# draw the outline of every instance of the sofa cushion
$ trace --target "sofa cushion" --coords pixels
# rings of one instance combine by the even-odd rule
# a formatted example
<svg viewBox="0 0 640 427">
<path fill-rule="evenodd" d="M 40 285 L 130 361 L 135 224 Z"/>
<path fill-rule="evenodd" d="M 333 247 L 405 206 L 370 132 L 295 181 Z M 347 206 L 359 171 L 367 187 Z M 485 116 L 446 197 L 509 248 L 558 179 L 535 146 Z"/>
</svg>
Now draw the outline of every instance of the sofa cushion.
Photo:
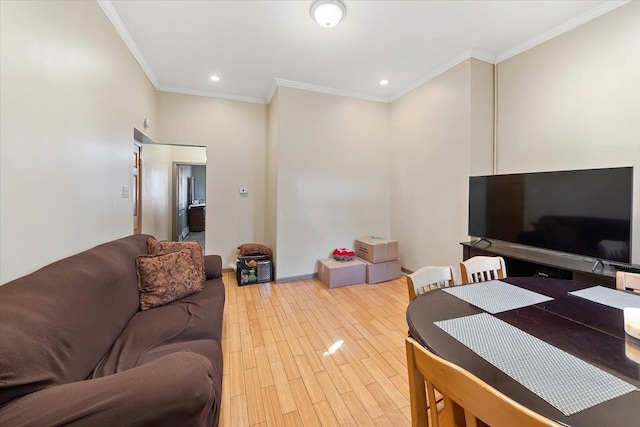
<svg viewBox="0 0 640 427">
<path fill-rule="evenodd" d="M 204 257 L 205 265 L 205 272 L 206 280 L 216 279 L 221 278 L 222 274 L 222 258 L 218 255 L 207 255 Z"/>
<path fill-rule="evenodd" d="M 92 371 L 137 311 L 139 306 L 135 261 L 136 256 L 145 252 L 149 235 L 136 235 L 110 242 L 49 265 L 33 273 L 0 286 L 0 335 L 2 342 L 0 346 L 0 405 L 18 397 L 49 387 L 85 379 Z"/>
<path fill-rule="evenodd" d="M 215 426 L 220 412 L 220 391 L 217 387 L 222 375 L 205 357 L 190 351 L 178 351 L 149 363 L 119 374 L 52 387 L 29 394 L 0 407 L 0 421 L 3 426 L 72 426 L 76 427 L 113 426 L 125 427 L 156 426 Z"/>
<path fill-rule="evenodd" d="M 203 281 L 206 280 L 203 253 L 199 242 L 195 241 L 177 242 L 163 241 L 159 241 L 154 238 L 150 238 L 148 241 L 148 254 L 161 255 L 179 251 L 186 249 L 190 250 L 196 268 L 202 273 Z"/>
<path fill-rule="evenodd" d="M 138 286 L 140 293 L 140 307 L 142 311 L 167 304 L 202 290 L 204 282 L 202 271 L 195 265 L 191 250 L 186 249 L 177 252 L 173 252 L 162 255 L 140 255 L 136 259 L 138 278 Z"/>
<path fill-rule="evenodd" d="M 140 311 L 135 314 L 109 351 L 97 365 L 89 378 L 97 378 L 122 372 L 151 362 L 172 353 L 187 350 L 200 354 L 208 358 L 217 374 L 213 376 L 216 393 L 220 396 L 223 365 L 221 343 L 223 313 L 225 300 L 225 289 L 222 280 L 218 279 L 206 281 L 203 291 L 186 297 L 173 303 L 145 311 Z"/>
</svg>

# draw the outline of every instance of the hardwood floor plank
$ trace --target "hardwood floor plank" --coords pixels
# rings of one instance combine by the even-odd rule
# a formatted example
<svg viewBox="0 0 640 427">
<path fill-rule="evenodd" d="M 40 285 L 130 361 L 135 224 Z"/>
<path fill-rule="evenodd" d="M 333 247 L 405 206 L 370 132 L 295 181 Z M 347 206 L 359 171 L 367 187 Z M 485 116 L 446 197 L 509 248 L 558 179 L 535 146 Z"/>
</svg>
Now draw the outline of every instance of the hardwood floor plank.
<svg viewBox="0 0 640 427">
<path fill-rule="evenodd" d="M 309 390 L 303 380 L 304 379 L 296 379 L 290 382 L 296 404 L 299 409 L 299 413 L 302 420 L 302 425 L 307 426 L 316 426 L 320 425 L 320 422 L 315 411 L 314 406 L 309 393 L 308 392 Z M 319 403 L 319 401 L 314 403 Z"/>
<path fill-rule="evenodd" d="M 270 362 L 280 361 L 280 354 L 273 334 L 271 330 L 264 330 L 262 333 L 268 358 Z"/>
<path fill-rule="evenodd" d="M 315 348 L 311 344 L 310 340 L 306 337 L 299 337 L 298 340 L 301 346 L 308 361 L 310 368 L 315 372 L 319 372 L 325 369 L 324 368 Z"/>
<path fill-rule="evenodd" d="M 282 328 L 277 317 L 274 312 L 274 315 L 267 318 L 270 325 L 270 328 L 273 334 L 273 336 L 276 342 L 281 342 L 286 341 L 286 337 L 283 332 Z"/>
<path fill-rule="evenodd" d="M 230 366 L 229 369 L 230 387 L 229 391 L 232 397 L 234 397 L 245 393 L 244 374 L 243 376 L 244 370 L 242 364 L 242 351 L 232 352 L 228 362 Z"/>
<path fill-rule="evenodd" d="M 278 397 L 282 414 L 286 414 L 290 412 L 295 411 L 298 409 L 291 390 L 290 383 L 286 375 L 282 361 L 271 362 L 271 368 Z"/>
<path fill-rule="evenodd" d="M 252 340 L 252 336 L 249 334 L 241 337 L 242 344 L 241 345 L 242 351 L 242 355 L 243 369 L 247 370 L 248 369 L 255 368 L 256 366 L 254 347 Z"/>
<path fill-rule="evenodd" d="M 271 369 L 270 363 L 268 360 L 265 347 L 261 346 L 262 347 L 255 347 L 254 349 L 257 369 L 259 377 L 260 385 L 263 388 L 269 387 L 274 385 L 274 381 Z"/>
<path fill-rule="evenodd" d="M 354 371 L 352 362 L 339 367 L 345 376 L 346 380 L 350 383 L 356 395 L 369 415 L 372 419 L 381 415 L 384 413 L 375 400 L 371 395 L 366 387 L 366 383 L 363 381 L 361 376 Z M 360 362 L 354 360 L 354 364 Z"/>
<path fill-rule="evenodd" d="M 247 411 L 246 396 L 244 394 L 231 397 L 230 406 L 231 404 L 231 416 L 230 418 L 232 427 L 249 427 L 249 420 Z"/>
<path fill-rule="evenodd" d="M 262 389 L 262 400 L 265 410 L 266 421 L 268 426 L 282 426 L 284 423 L 283 415 L 280 410 L 280 407 L 275 386 L 269 386 Z"/>
<path fill-rule="evenodd" d="M 279 353 L 285 372 L 287 379 L 290 380 L 297 378 L 300 378 L 300 374 L 290 349 L 286 341 L 282 341 L 276 343 Z"/>
<path fill-rule="evenodd" d="M 258 368 L 253 368 L 244 371 L 248 416 L 250 425 L 254 425 L 266 421 L 265 409 L 262 403 L 262 390 L 257 369 Z"/>
<path fill-rule="evenodd" d="M 260 346 L 264 346 L 264 341 L 263 332 L 259 320 L 249 320 L 250 333 L 251 333 L 253 341 L 255 346 L 259 347 Z"/>
<path fill-rule="evenodd" d="M 367 385 L 376 385 L 380 386 L 388 398 L 395 404 L 396 408 L 400 408 L 406 405 L 407 402 L 406 393 L 402 393 L 396 388 L 394 383 L 390 379 L 377 365 L 373 359 L 366 359 L 361 361 L 368 369 L 368 372 L 374 377 L 375 381 L 374 383 Z"/>
<path fill-rule="evenodd" d="M 328 372 L 319 372 L 316 376 L 323 389 L 328 402 L 340 426 L 356 426 L 356 423 L 348 409 L 333 380 Z"/>
<path fill-rule="evenodd" d="M 303 421 L 298 411 L 294 411 L 284 415 L 283 418 L 284 423 L 283 426 L 286 427 L 299 427 L 303 425 Z"/>
<path fill-rule="evenodd" d="M 340 427 L 340 425 L 330 406 L 325 400 L 314 405 L 314 408 L 322 426 L 333 427 Z"/>
<path fill-rule="evenodd" d="M 296 356 L 294 359 L 301 375 L 301 378 L 305 385 L 312 402 L 317 403 L 326 399 L 322 390 L 319 384 L 312 368 L 306 355 Z"/>
<path fill-rule="evenodd" d="M 328 373 L 334 384 L 338 392 L 341 394 L 352 390 L 352 389 L 339 367 L 340 366 L 334 358 L 335 354 L 330 356 L 326 356 L 321 359 L 326 372 Z"/>
<path fill-rule="evenodd" d="M 352 390 L 341 395 L 347 407 L 356 421 L 356 425 L 360 427 L 365 426 L 375 426 L 373 421 L 356 395 Z"/>
</svg>

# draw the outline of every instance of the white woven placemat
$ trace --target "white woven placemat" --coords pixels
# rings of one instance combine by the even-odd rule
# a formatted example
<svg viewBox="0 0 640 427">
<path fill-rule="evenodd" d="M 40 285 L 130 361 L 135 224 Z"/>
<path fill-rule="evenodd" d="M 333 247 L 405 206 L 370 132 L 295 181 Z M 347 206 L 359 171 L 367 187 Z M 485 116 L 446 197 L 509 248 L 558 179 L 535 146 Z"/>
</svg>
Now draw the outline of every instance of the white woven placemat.
<svg viewBox="0 0 640 427">
<path fill-rule="evenodd" d="M 442 290 L 451 294 L 492 314 L 528 306 L 547 301 L 553 300 L 553 298 L 534 292 L 497 280 L 490 281 L 473 284 L 450 287 Z"/>
<path fill-rule="evenodd" d="M 463 317 L 433 323 L 439 327 L 496 367 L 566 415 L 567 416 L 638 389 L 632 385 L 511 325 L 486 313 Z"/>
<path fill-rule="evenodd" d="M 575 296 L 576 296 L 598 303 L 611 307 L 621 309 L 625 307 L 633 307 L 640 308 L 640 295 L 634 295 L 634 294 L 618 290 L 599 286 L 588 288 L 568 293 Z"/>
</svg>

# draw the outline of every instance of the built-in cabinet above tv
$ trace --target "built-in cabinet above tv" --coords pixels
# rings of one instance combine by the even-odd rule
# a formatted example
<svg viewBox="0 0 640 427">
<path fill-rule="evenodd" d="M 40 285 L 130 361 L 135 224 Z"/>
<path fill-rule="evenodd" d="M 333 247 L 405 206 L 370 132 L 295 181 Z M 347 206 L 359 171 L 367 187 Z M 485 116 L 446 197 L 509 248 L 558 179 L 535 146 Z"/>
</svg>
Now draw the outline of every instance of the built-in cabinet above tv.
<svg viewBox="0 0 640 427">
<path fill-rule="evenodd" d="M 595 260 L 586 261 L 584 257 L 509 244 L 493 240 L 490 245 L 483 240 L 475 246 L 470 242 L 462 242 L 464 261 L 474 256 L 502 256 L 505 260 L 508 276 L 529 276 L 550 277 L 574 280 L 584 283 L 615 288 L 615 280 L 616 270 L 609 266 L 598 265 L 596 269 L 592 271 Z"/>
</svg>

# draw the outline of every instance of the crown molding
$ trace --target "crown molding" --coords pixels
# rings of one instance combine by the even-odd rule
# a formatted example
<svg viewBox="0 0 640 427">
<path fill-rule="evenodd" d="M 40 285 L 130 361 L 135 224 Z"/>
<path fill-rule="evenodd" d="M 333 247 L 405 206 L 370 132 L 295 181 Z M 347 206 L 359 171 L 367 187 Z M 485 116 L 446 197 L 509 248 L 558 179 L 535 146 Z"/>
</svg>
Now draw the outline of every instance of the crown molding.
<svg viewBox="0 0 640 427">
<path fill-rule="evenodd" d="M 160 85 L 158 80 L 151 69 L 145 58 L 137 46 L 117 13 L 110 0 L 97 0 L 97 2 L 112 24 L 137 61 L 148 78 L 156 90 L 159 90 Z"/>
<path fill-rule="evenodd" d="M 275 81 L 278 87 L 287 87 L 335 95 L 383 103 L 388 103 L 389 99 L 384 96 L 379 96 L 349 91 L 327 87 L 304 83 L 279 78 L 275 78 Z"/>
<path fill-rule="evenodd" d="M 267 96 L 265 100 L 266 102 L 266 104 L 270 104 L 275 93 L 278 87 L 276 80 L 274 79 L 267 94 Z"/>
<path fill-rule="evenodd" d="M 471 48 L 469 54 L 470 58 L 473 58 L 493 65 L 494 64 L 496 63 L 496 55 L 490 53 L 479 49 L 473 48 Z"/>
<path fill-rule="evenodd" d="M 493 64 L 495 63 L 495 56 L 487 52 L 477 49 L 468 49 L 468 50 L 460 54 L 432 71 L 420 79 L 389 98 L 389 102 L 393 102 L 431 80 L 444 73 L 456 66 L 472 58 Z"/>
<path fill-rule="evenodd" d="M 191 89 L 178 87 L 161 86 L 156 90 L 164 92 L 205 97 L 216 98 L 234 101 L 239 101 L 260 104 L 267 104 L 264 98 L 246 96 L 229 94 L 209 91 Z"/>
<path fill-rule="evenodd" d="M 561 35 L 586 23 L 630 2 L 632 0 L 612 0 L 604 3 L 579 16 L 568 21 L 528 41 L 497 55 L 495 63 L 497 64 L 513 57 L 545 42 Z"/>
</svg>

